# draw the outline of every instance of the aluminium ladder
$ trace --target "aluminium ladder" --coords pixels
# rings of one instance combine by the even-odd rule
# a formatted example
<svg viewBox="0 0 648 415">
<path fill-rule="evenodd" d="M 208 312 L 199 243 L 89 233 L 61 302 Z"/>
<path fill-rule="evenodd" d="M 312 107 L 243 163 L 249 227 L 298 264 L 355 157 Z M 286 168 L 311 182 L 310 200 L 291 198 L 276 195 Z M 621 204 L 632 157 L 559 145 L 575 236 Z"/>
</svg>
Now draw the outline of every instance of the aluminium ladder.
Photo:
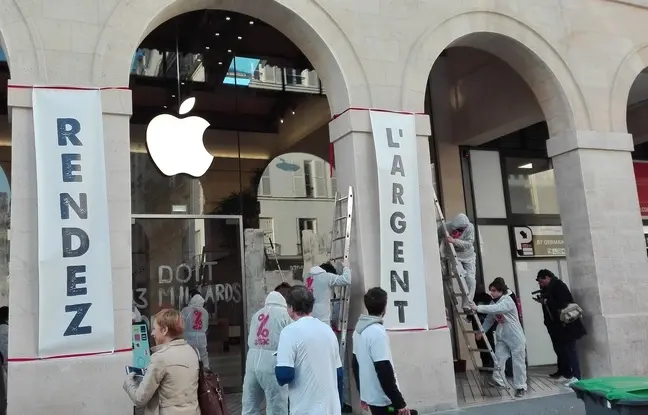
<svg viewBox="0 0 648 415">
<path fill-rule="evenodd" d="M 353 213 L 353 188 L 349 185 L 347 197 L 340 197 L 336 191 L 333 221 L 333 229 L 331 235 L 331 249 L 330 251 L 331 261 L 335 263 L 342 262 L 343 266 L 349 267 L 349 258 Z M 340 357 L 344 368 L 346 361 L 346 351 L 351 285 L 333 288 L 334 297 L 331 301 L 332 317 L 332 328 L 336 331 L 340 331 Z"/>
<path fill-rule="evenodd" d="M 511 396 L 510 388 L 507 385 L 505 373 L 505 368 L 500 367 L 498 360 L 490 343 L 479 318 L 475 312 L 467 311 L 462 308 L 464 303 L 470 303 L 474 300 L 468 297 L 468 290 L 466 282 L 462 272 L 463 268 L 459 262 L 456 252 L 453 245 L 446 240 L 450 237 L 446 224 L 445 218 L 436 194 L 433 188 L 433 194 L 434 202 L 437 213 L 437 219 L 442 223 L 443 235 L 444 239 L 441 245 L 441 254 L 446 264 L 442 264 L 443 274 L 443 286 L 454 308 L 454 314 L 457 327 L 461 330 L 465 343 L 468 349 L 473 366 L 478 372 L 478 379 L 481 379 L 483 385 L 478 382 L 477 385 L 483 396 L 484 392 L 482 386 L 488 387 L 488 382 L 480 373 L 499 371 L 505 384 L 505 388 Z M 493 359 L 494 368 L 485 368 L 477 364 L 476 353 L 489 353 Z M 487 348 L 483 349 L 472 346 L 470 335 L 474 335 L 480 333 Z M 466 329 L 462 316 L 470 316 L 476 322 L 477 330 L 473 330 L 473 327 Z M 455 282 L 460 291 L 455 291 Z M 445 256 L 449 251 L 450 257 Z"/>
</svg>

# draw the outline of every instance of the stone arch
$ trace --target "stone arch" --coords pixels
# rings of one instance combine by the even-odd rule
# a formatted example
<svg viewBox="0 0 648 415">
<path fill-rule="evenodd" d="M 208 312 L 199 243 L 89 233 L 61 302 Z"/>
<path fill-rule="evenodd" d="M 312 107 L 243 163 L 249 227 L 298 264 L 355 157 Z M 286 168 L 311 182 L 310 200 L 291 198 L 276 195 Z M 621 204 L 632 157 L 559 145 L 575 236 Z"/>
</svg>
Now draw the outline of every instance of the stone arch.
<svg viewBox="0 0 648 415">
<path fill-rule="evenodd" d="M 422 113 L 424 106 L 425 87 L 432 66 L 445 48 L 456 46 L 465 46 L 480 49 L 500 58 L 506 62 L 521 75 L 534 93 L 542 109 L 548 124 L 551 135 L 555 136 L 562 132 L 580 129 L 591 130 L 591 122 L 582 93 L 567 65 L 556 50 L 539 34 L 527 25 L 504 14 L 481 11 L 473 11 L 451 17 L 437 26 L 425 31 L 419 38 L 408 55 L 403 81 L 403 89 L 402 104 L 405 109 Z"/>
<path fill-rule="evenodd" d="M 35 46 L 40 42 L 33 22 L 28 23 L 19 1 L 15 0 L 3 2 L 3 12 L 0 17 L 0 46 L 4 52 L 10 72 L 12 81 L 17 82 L 35 82 L 41 80 L 45 73 L 44 66 L 44 57 L 36 51 L 42 49 L 42 47 L 38 48 Z"/>
<path fill-rule="evenodd" d="M 648 67 L 648 44 L 642 44 L 635 48 L 625 56 L 615 74 L 612 86 L 610 100 L 610 130 L 616 132 L 627 132 L 627 109 L 629 96 L 632 86 L 640 73 Z"/>
<path fill-rule="evenodd" d="M 127 85 L 133 53 L 147 34 L 164 22 L 183 13 L 204 9 L 219 9 L 245 14 L 263 21 L 279 30 L 295 44 L 313 64 L 326 90 L 332 114 L 339 113 L 353 106 L 369 107 L 370 97 L 366 79 L 358 57 L 347 38 L 331 17 L 314 0 L 169 0 L 135 1 L 122 0 L 115 8 L 98 41 L 93 69 L 93 80 L 96 85 Z"/>
</svg>

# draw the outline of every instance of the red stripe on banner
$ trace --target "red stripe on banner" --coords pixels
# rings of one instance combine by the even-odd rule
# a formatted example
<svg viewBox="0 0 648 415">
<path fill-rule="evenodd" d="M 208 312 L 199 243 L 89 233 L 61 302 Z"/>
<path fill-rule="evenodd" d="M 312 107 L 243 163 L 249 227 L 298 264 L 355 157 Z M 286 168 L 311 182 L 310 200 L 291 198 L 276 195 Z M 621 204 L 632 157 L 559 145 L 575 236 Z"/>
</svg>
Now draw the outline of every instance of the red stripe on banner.
<svg viewBox="0 0 648 415">
<path fill-rule="evenodd" d="M 88 357 L 128 352 L 132 351 L 132 348 L 127 348 L 123 349 L 118 349 L 114 351 L 85 353 L 71 354 L 58 355 L 49 357 L 39 358 L 25 357 L 27 358 L 9 358 L 7 362 L 25 362 L 45 360 L 65 359 L 70 358 Z"/>
<path fill-rule="evenodd" d="M 351 111 L 372 111 L 377 112 L 390 113 L 408 115 L 427 115 L 423 112 L 416 112 L 400 111 L 384 109 L 374 108 L 354 107 L 350 107 L 340 113 L 333 115 L 332 120 L 334 120 L 338 118 L 344 114 Z"/>
<path fill-rule="evenodd" d="M 65 86 L 46 86 L 24 85 L 18 85 L 12 84 L 7 86 L 8 88 L 19 89 L 42 89 L 65 90 L 118 90 L 130 90 L 130 88 L 125 86 L 105 87 L 87 87 Z"/>
<path fill-rule="evenodd" d="M 387 331 L 402 332 L 411 332 L 430 331 L 434 331 L 439 330 L 446 329 L 449 327 L 446 325 L 442 326 L 440 326 L 432 328 L 426 329 L 386 329 Z M 356 329 L 354 328 L 350 328 L 352 329 L 347 329 L 347 332 L 352 332 Z M 333 329 L 335 333 L 339 333 L 342 331 L 337 329 Z"/>
</svg>

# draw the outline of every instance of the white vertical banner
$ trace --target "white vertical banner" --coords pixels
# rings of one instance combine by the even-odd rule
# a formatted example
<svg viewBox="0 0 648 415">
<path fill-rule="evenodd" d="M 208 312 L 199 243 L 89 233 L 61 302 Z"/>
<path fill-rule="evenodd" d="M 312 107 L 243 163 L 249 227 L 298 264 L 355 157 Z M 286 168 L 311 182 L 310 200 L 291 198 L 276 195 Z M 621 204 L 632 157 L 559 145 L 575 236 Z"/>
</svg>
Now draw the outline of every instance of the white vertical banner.
<svg viewBox="0 0 648 415">
<path fill-rule="evenodd" d="M 414 115 L 371 111 L 370 115 L 377 160 L 380 227 L 380 258 L 381 287 L 389 294 L 388 307 L 384 320 L 385 328 L 393 330 L 428 329 L 425 271 L 423 258 L 421 218 L 415 122 Z"/>
<path fill-rule="evenodd" d="M 101 97 L 100 90 L 89 90 L 35 87 L 33 91 L 33 107 L 37 177 L 38 217 L 39 305 L 39 335 L 38 354 L 40 358 L 109 352 L 115 351 L 112 278 Z"/>
</svg>

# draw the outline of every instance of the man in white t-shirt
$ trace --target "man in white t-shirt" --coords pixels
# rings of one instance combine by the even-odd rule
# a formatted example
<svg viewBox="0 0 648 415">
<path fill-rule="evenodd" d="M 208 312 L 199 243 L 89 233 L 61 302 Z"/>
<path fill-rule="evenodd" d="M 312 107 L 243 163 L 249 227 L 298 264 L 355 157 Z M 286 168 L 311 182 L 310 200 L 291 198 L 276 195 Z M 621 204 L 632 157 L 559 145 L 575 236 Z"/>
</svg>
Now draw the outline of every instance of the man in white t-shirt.
<svg viewBox="0 0 648 415">
<path fill-rule="evenodd" d="M 369 289 L 363 298 L 368 314 L 360 316 L 353 335 L 353 370 L 363 406 L 368 405 L 372 415 L 384 415 L 396 413 L 400 415 L 410 415 L 410 412 L 400 392 L 392 361 L 389 337 L 383 325 L 383 317 L 385 313 L 387 304 L 387 293 L 382 289 L 377 287 Z"/>
<path fill-rule="evenodd" d="M 281 332 L 278 346 L 275 373 L 279 385 L 289 385 L 290 415 L 339 415 L 341 411 L 342 371 L 338 342 L 336 336 L 330 327 L 312 316 L 314 300 L 313 294 L 303 286 L 293 286 L 289 292 L 286 299 L 290 316 L 295 322 L 285 327 Z"/>
</svg>

